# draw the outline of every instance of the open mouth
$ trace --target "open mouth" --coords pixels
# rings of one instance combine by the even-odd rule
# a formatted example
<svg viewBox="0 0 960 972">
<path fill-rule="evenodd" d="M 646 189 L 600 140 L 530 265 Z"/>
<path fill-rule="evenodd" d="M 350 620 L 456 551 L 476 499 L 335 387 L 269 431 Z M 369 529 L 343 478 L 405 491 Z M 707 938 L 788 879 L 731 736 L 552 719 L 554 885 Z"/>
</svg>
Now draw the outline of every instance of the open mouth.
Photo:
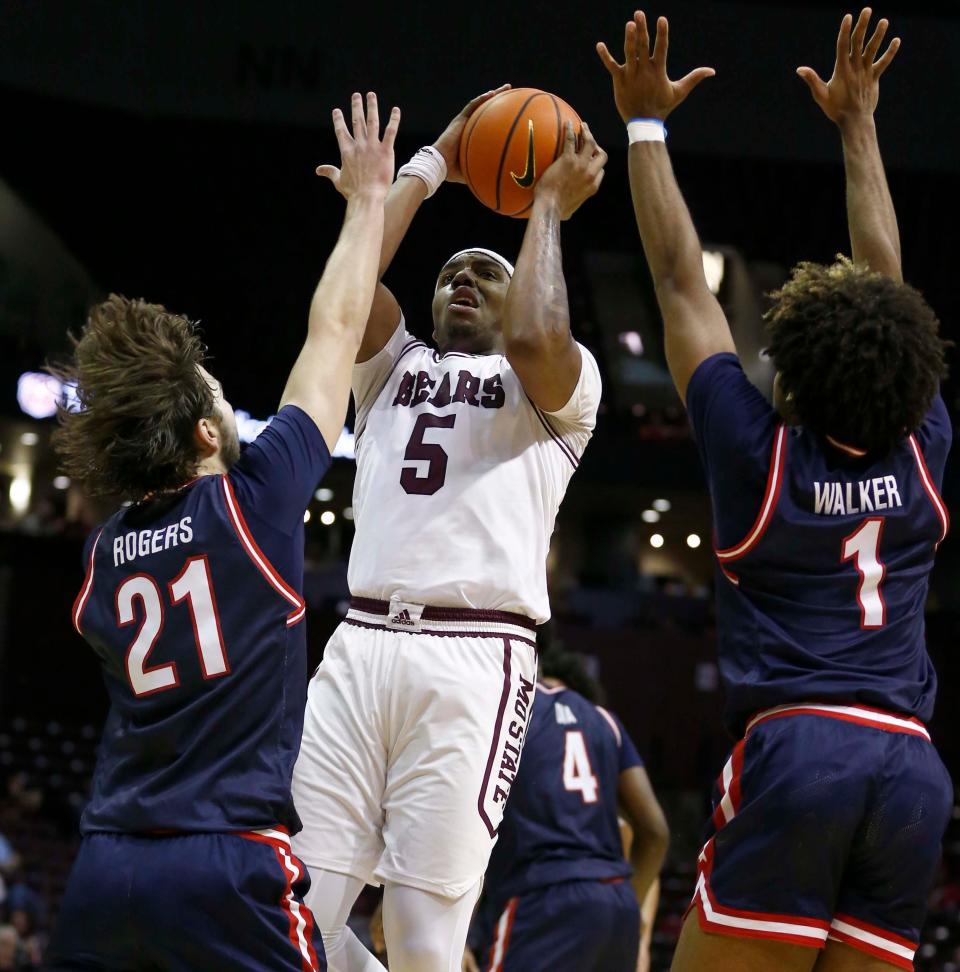
<svg viewBox="0 0 960 972">
<path fill-rule="evenodd" d="M 469 287 L 461 286 L 454 291 L 449 304 L 450 308 L 467 309 L 478 309 L 479 303 L 476 291 Z"/>
</svg>

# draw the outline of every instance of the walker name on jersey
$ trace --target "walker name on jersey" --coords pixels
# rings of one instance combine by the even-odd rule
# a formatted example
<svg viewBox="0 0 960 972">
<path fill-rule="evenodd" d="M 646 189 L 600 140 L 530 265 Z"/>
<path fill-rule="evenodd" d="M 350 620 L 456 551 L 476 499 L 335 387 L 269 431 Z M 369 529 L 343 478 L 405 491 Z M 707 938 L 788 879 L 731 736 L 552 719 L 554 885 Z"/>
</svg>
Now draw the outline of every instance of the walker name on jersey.
<svg viewBox="0 0 960 972">
<path fill-rule="evenodd" d="M 190 543 L 194 537 L 190 516 L 186 516 L 179 521 L 161 529 L 151 530 L 132 531 L 116 537 L 113 543 L 113 558 L 115 567 L 141 557 L 145 557 L 182 544 Z"/>
<path fill-rule="evenodd" d="M 446 372 L 439 381 L 430 377 L 426 371 L 405 372 L 400 380 L 397 392 L 391 405 L 413 407 L 425 403 L 435 408 L 442 408 L 452 404 L 460 404 L 491 409 L 501 409 L 505 403 L 505 392 L 501 375 L 495 374 L 484 379 L 466 370 L 460 370 L 454 386 L 451 374 Z"/>
<path fill-rule="evenodd" d="M 903 506 L 897 481 L 894 476 L 889 475 L 855 483 L 824 482 L 814 482 L 815 513 L 821 515 L 844 515 L 874 512 Z"/>
</svg>

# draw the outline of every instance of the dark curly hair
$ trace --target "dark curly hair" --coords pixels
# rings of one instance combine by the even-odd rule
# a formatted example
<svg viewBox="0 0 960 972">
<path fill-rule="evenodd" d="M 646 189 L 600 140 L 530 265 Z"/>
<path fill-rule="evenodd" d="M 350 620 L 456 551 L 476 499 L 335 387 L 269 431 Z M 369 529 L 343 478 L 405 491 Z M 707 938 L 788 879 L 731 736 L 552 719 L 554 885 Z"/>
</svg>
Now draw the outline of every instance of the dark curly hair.
<svg viewBox="0 0 960 972">
<path fill-rule="evenodd" d="M 815 432 L 872 452 L 885 452 L 920 425 L 946 372 L 945 351 L 949 344 L 940 337 L 938 318 L 917 290 L 840 256 L 832 266 L 806 262 L 797 265 L 785 286 L 771 295 L 775 303 L 765 315 L 770 336 L 769 353 L 780 375 L 780 382 L 800 423 Z"/>
<path fill-rule="evenodd" d="M 65 473 L 80 482 L 91 496 L 107 496 L 138 500 L 150 492 L 178 487 L 194 476 L 200 459 L 193 438 L 194 425 L 202 418 L 216 418 L 213 389 L 198 369 L 205 351 L 194 323 L 157 305 L 112 294 L 107 300 L 93 307 L 78 340 L 71 335 L 74 353 L 69 364 L 48 366 L 48 371 L 65 382 L 76 382 L 79 408 L 73 411 L 61 405 L 53 441 Z"/>
<path fill-rule="evenodd" d="M 539 666 L 542 676 L 556 679 L 594 704 L 604 704 L 605 694 L 602 688 L 587 672 L 581 656 L 555 647 L 551 647 L 539 655 Z"/>
</svg>

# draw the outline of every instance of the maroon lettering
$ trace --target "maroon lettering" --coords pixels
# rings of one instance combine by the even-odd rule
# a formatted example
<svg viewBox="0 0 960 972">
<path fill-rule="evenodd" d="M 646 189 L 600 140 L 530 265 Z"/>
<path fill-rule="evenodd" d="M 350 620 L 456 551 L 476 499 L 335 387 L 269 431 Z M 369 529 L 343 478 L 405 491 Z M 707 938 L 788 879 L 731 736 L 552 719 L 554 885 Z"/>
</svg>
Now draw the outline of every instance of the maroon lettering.
<svg viewBox="0 0 960 972">
<path fill-rule="evenodd" d="M 508 731 L 511 737 L 515 739 L 519 739 L 522 737 L 524 729 L 522 724 L 515 721 L 512 721 L 509 727 Z"/>
<path fill-rule="evenodd" d="M 493 798 L 493 802 L 497 803 L 501 803 L 505 802 L 509 795 L 509 789 L 505 790 L 498 785 L 494 791 Z"/>
<path fill-rule="evenodd" d="M 506 770 L 514 774 L 517 772 L 517 763 L 508 756 L 504 755 L 501 764 L 501 770 Z"/>
<path fill-rule="evenodd" d="M 426 461 L 428 465 L 425 475 L 419 476 L 417 466 L 404 466 L 401 471 L 400 484 L 406 493 L 419 495 L 433 495 L 444 485 L 448 459 L 448 455 L 439 444 L 424 441 L 424 433 L 431 429 L 451 429 L 455 426 L 456 415 L 434 416 L 420 413 L 418 416 L 404 455 L 405 461 Z"/>
<path fill-rule="evenodd" d="M 517 754 L 518 758 L 520 753 L 520 748 L 512 744 L 508 741 L 504 739 L 504 749 L 509 750 Z"/>
<path fill-rule="evenodd" d="M 506 774 L 501 770 L 498 774 L 498 779 L 499 779 L 511 785 L 514 782 L 515 776 L 510 776 Z"/>
<path fill-rule="evenodd" d="M 429 399 L 429 404 L 437 408 L 445 407 L 450 404 L 451 400 L 450 388 L 451 380 L 449 372 L 444 374 L 439 387 L 434 395 Z"/>
<path fill-rule="evenodd" d="M 480 389 L 481 383 L 480 378 L 467 371 L 461 370 L 459 373 L 457 387 L 453 399 L 454 403 L 460 402 L 468 404 L 475 407 L 479 406 L 477 395 Z"/>
<path fill-rule="evenodd" d="M 405 372 L 400 382 L 396 397 L 392 403 L 393 406 L 409 406 L 415 383 L 415 376 L 409 372 Z"/>
<path fill-rule="evenodd" d="M 502 408 L 505 403 L 505 392 L 503 386 L 502 379 L 500 373 L 486 378 L 483 383 L 483 396 L 481 399 L 481 406 L 485 408 Z"/>
<path fill-rule="evenodd" d="M 418 405 L 426 401 L 436 382 L 430 378 L 426 372 L 420 371 L 416 378 L 416 387 L 410 405 L 414 406 Z"/>
</svg>

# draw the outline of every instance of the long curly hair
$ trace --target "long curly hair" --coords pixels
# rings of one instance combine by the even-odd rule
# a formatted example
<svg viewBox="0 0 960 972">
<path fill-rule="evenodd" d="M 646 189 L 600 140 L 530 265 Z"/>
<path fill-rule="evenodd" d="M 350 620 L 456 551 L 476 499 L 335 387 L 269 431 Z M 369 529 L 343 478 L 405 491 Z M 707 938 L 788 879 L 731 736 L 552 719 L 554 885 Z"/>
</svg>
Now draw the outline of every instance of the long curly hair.
<svg viewBox="0 0 960 972">
<path fill-rule="evenodd" d="M 89 495 L 138 500 L 151 491 L 174 488 L 193 478 L 200 460 L 192 433 L 200 418 L 216 418 L 213 389 L 198 369 L 206 353 L 194 323 L 155 304 L 111 294 L 108 299 L 92 308 L 78 340 L 71 335 L 74 356 L 66 365 L 49 365 L 47 370 L 66 383 L 75 383 L 80 408 L 71 409 L 62 404 L 58 411 L 59 427 L 52 438 L 65 473 L 82 484 Z"/>
<path fill-rule="evenodd" d="M 938 318 L 917 290 L 840 256 L 832 265 L 800 262 L 783 288 L 771 295 L 774 303 L 765 316 L 770 337 L 769 353 L 780 375 L 780 382 L 800 423 L 817 433 L 872 452 L 885 452 L 921 424 L 946 373 L 945 352 L 950 343 L 940 338 Z"/>
</svg>

